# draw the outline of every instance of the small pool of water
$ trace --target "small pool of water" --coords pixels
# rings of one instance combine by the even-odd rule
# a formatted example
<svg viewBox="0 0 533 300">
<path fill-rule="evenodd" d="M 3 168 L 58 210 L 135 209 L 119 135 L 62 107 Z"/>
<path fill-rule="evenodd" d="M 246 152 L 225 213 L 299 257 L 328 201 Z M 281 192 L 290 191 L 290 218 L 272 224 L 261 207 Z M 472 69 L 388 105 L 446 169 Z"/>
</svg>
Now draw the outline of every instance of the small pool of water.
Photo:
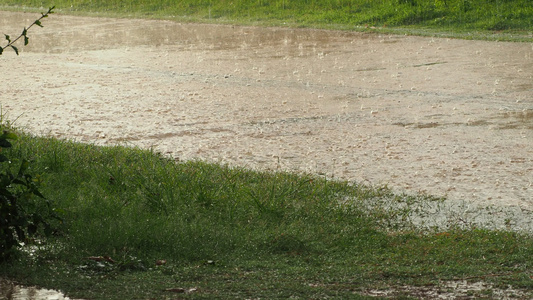
<svg viewBox="0 0 533 300">
<path fill-rule="evenodd" d="M 0 300 L 67 300 L 71 299 L 60 292 L 53 290 L 37 288 L 38 287 L 26 287 L 17 285 L 10 281 L 4 279 L 0 279 Z"/>
</svg>

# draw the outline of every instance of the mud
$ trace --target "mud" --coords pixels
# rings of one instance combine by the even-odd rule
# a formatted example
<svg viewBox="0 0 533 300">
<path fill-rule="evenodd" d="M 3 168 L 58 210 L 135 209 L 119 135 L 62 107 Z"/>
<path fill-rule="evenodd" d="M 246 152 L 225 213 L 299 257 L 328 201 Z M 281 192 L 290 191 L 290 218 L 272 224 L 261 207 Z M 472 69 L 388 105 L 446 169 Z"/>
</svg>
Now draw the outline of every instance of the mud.
<svg viewBox="0 0 533 300">
<path fill-rule="evenodd" d="M 263 28 L 175 23 L 168 21 L 92 18 L 53 15 L 45 21 L 45 27 L 30 31 L 30 45 L 22 48 L 20 57 L 8 51 L 1 58 L 2 73 L 0 87 L 3 111 L 17 125 L 37 134 L 103 145 L 122 144 L 151 148 L 181 160 L 199 159 L 258 169 L 298 171 L 377 185 L 387 185 L 399 192 L 431 194 L 478 205 L 510 206 L 533 210 L 533 44 L 492 42 L 301 29 Z M 0 30 L 13 36 L 35 19 L 35 14 L 0 12 Z"/>
</svg>

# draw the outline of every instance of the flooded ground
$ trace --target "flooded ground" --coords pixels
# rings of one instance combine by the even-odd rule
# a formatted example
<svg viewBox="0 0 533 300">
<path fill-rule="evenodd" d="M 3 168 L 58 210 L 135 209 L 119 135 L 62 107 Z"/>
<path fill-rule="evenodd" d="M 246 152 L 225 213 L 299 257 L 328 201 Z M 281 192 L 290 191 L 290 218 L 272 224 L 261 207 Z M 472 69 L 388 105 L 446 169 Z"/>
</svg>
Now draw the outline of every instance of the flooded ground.
<svg viewBox="0 0 533 300">
<path fill-rule="evenodd" d="M 511 207 L 516 211 L 533 210 L 533 46 L 529 43 L 505 43 L 298 29 L 270 29 L 209 25 L 195 25 L 161 21 L 71 17 L 54 14 L 44 22 L 46 27 L 31 29 L 29 46 L 23 48 L 19 57 L 8 51 L 0 59 L 2 70 L 0 85 L 2 111 L 19 126 L 34 133 L 105 145 L 120 144 L 150 147 L 182 160 L 201 159 L 258 169 L 299 171 L 372 184 L 385 184 L 399 192 L 432 194 L 470 205 Z M 0 280 L 0 299 L 69 299 L 53 291 L 19 287 Z M 15 35 L 39 16 L 34 14 L 0 12 L 1 33 Z M 382 291 L 372 291 L 373 295 L 384 295 Z"/>
<path fill-rule="evenodd" d="M 307 172 L 369 184 L 385 184 L 397 191 L 447 196 L 450 200 L 481 205 L 511 206 L 524 210 L 533 210 L 533 45 L 529 43 L 490 42 L 301 29 L 260 28 L 176 23 L 165 21 L 74 17 L 55 14 L 46 20 L 45 27 L 32 29 L 29 46 L 23 48 L 19 57 L 7 50 L 1 58 L 2 74 L 0 86 L 3 112 L 18 125 L 34 133 L 105 145 L 122 144 L 149 147 L 182 160 L 201 159 L 258 169 L 284 170 Z M 1 32 L 14 36 L 39 15 L 0 12 Z"/>
<path fill-rule="evenodd" d="M 5 280 L 0 278 L 0 300 L 67 300 L 72 299 L 65 296 L 61 293 L 57 291 L 46 289 L 42 289 L 34 287 L 26 287 L 14 284 L 13 282 Z"/>
</svg>

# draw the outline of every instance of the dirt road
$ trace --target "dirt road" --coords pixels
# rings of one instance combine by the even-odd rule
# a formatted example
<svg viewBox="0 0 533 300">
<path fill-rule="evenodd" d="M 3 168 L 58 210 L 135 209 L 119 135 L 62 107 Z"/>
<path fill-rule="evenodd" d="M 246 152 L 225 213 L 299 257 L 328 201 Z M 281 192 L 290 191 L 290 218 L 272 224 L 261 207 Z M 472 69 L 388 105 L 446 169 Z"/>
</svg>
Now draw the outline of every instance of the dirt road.
<svg viewBox="0 0 533 300">
<path fill-rule="evenodd" d="M 150 147 L 183 160 L 201 159 L 258 169 L 278 169 L 316 173 L 331 177 L 373 184 L 385 184 L 397 191 L 412 193 L 422 192 L 483 205 L 512 206 L 533 210 L 533 45 L 529 43 L 507 43 L 296 29 L 271 29 L 209 25 L 194 25 L 159 21 L 75 17 L 56 14 L 46 20 L 45 27 L 30 31 L 30 45 L 23 48 L 20 57 L 8 51 L 1 58 L 0 92 L 3 112 L 18 125 L 34 133 L 105 145 L 122 144 Z M 0 12 L 0 30 L 13 36 L 35 19 L 35 14 Z"/>
</svg>

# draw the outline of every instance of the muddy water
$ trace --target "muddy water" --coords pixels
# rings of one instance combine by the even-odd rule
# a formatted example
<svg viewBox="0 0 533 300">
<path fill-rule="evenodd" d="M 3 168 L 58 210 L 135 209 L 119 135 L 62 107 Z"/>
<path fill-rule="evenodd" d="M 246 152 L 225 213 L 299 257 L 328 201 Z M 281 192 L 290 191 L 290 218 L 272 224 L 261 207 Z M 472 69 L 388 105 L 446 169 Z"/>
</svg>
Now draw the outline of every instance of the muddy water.
<svg viewBox="0 0 533 300">
<path fill-rule="evenodd" d="M 286 170 L 311 173 L 370 184 L 385 184 L 398 191 L 427 193 L 477 205 L 513 206 L 533 210 L 533 47 L 531 43 L 505 43 L 313 30 L 181 24 L 168 21 L 156 21 L 74 17 L 54 15 L 47 19 L 44 28 L 32 30 L 29 44 L 17 58 L 12 52 L 2 56 L 2 70 L 0 89 L 3 110 L 19 125 L 35 133 L 105 145 L 118 143 L 152 148 L 182 160 L 202 159 L 257 169 Z M 34 14 L 0 13 L 1 31 L 13 35 L 34 19 Z"/>
<path fill-rule="evenodd" d="M 24 287 L 16 285 L 12 282 L 0 279 L 0 300 L 67 300 L 71 298 L 65 296 L 61 293 L 53 290 L 44 289 L 40 289 L 35 287 Z"/>
</svg>

